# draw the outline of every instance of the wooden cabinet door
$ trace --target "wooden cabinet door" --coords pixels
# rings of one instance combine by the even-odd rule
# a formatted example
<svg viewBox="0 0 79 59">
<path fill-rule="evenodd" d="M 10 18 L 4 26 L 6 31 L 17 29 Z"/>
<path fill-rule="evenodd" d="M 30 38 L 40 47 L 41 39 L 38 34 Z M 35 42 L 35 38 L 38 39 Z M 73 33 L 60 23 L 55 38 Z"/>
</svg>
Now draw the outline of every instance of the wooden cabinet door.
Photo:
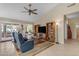
<svg viewBox="0 0 79 59">
<path fill-rule="evenodd" d="M 77 28 L 77 33 L 76 31 L 77 35 L 77 39 L 79 40 L 79 28 Z"/>
<path fill-rule="evenodd" d="M 47 36 L 47 40 L 51 42 L 55 42 L 55 22 L 50 22 L 49 24 L 48 22 L 46 26 L 47 28 L 46 32 Z"/>
<path fill-rule="evenodd" d="M 40 25 L 34 25 L 34 32 L 37 33 L 38 33 L 38 29 Z"/>
</svg>

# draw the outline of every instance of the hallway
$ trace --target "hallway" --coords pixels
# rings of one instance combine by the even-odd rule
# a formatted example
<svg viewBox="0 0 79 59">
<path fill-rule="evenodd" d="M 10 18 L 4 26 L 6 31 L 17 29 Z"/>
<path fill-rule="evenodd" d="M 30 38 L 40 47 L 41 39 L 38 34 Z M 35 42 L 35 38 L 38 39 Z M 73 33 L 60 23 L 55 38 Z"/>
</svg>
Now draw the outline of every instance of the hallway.
<svg viewBox="0 0 79 59">
<path fill-rule="evenodd" d="M 60 45 L 57 44 L 49 48 L 38 54 L 35 56 L 79 56 L 79 52 L 78 54 L 79 50 L 79 41 L 74 39 L 75 40 L 69 40 L 65 41 L 65 44 L 64 45 L 58 44 Z"/>
</svg>

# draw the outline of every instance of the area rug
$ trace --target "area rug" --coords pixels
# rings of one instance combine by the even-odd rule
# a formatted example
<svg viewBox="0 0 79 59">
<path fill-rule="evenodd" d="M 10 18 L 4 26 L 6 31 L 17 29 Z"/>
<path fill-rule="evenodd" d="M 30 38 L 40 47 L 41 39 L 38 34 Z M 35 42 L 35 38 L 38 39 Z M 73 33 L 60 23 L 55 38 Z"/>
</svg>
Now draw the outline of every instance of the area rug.
<svg viewBox="0 0 79 59">
<path fill-rule="evenodd" d="M 27 52 L 19 54 L 21 55 L 19 56 L 33 56 L 37 54 L 51 46 L 55 44 L 52 43 L 47 41 L 46 42 L 39 44 L 35 45 L 35 47 L 31 50 Z"/>
</svg>

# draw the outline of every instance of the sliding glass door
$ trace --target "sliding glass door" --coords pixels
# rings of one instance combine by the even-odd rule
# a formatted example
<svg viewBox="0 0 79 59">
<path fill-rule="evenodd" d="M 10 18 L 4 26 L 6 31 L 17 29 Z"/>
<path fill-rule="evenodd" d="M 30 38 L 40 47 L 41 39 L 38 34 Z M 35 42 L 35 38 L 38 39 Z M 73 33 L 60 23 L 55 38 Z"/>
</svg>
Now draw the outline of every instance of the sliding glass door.
<svg viewBox="0 0 79 59">
<path fill-rule="evenodd" d="M 2 41 L 9 40 L 11 40 L 12 36 L 12 32 L 15 31 L 19 31 L 16 29 L 20 26 L 17 24 L 12 24 L 6 23 L 8 24 L 4 23 L 6 24 L 1 24 L 2 37 Z"/>
</svg>

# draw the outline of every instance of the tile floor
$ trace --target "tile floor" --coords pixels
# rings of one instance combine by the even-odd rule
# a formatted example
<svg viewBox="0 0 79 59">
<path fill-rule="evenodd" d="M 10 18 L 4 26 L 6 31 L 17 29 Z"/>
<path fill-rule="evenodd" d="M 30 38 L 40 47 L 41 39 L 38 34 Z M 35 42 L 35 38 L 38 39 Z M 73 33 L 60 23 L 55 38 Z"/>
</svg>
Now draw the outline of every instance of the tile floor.
<svg viewBox="0 0 79 59">
<path fill-rule="evenodd" d="M 36 55 L 37 56 L 79 56 L 79 40 L 74 40 L 76 39 L 72 40 L 68 40 L 64 42 L 66 43 L 62 45 L 63 44 L 56 44 L 43 51 Z M 12 42 L 11 41 L 7 41 L 9 42 L 0 43 L 0 56 L 6 56 L 4 55 L 9 56 L 15 56 L 16 55 L 16 51 L 14 46 Z"/>
<path fill-rule="evenodd" d="M 14 46 L 12 42 L 13 41 L 9 41 L 5 42 L 1 42 L 0 45 L 0 56 L 15 56 L 16 55 L 16 51 Z"/>
<path fill-rule="evenodd" d="M 79 41 L 75 39 L 73 40 L 69 40 L 65 41 L 65 44 L 64 45 L 58 44 L 60 45 L 57 44 L 49 48 L 38 54 L 35 56 L 79 56 Z"/>
</svg>

